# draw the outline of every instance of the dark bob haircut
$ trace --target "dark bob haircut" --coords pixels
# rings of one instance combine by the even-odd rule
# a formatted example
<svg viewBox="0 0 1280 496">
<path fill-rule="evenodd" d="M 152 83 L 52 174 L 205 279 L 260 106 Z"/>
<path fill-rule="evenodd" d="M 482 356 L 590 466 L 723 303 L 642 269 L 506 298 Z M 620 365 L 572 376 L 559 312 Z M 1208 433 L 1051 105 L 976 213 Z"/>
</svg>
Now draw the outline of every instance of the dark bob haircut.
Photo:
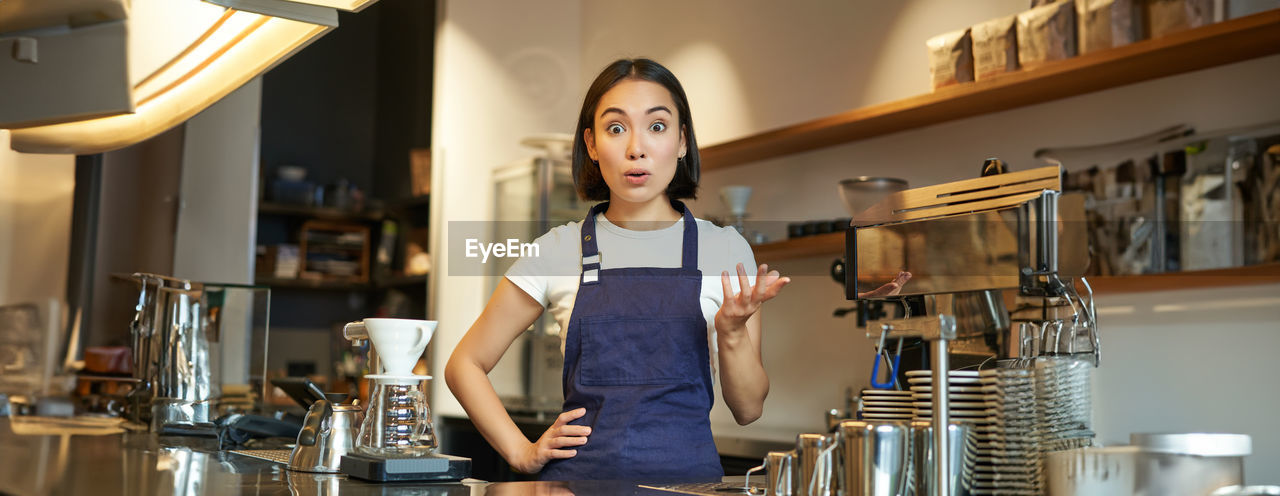
<svg viewBox="0 0 1280 496">
<path fill-rule="evenodd" d="M 602 176 L 598 165 L 591 160 L 585 143 L 584 130 L 594 128 L 594 115 L 604 94 L 618 83 L 625 80 L 642 80 L 656 83 L 666 88 L 670 92 L 675 104 L 679 122 L 684 131 L 687 150 L 685 157 L 677 163 L 676 173 L 665 192 L 669 200 L 692 199 L 696 198 L 700 172 L 700 160 L 687 97 L 680 83 L 669 70 L 656 62 L 643 58 L 617 60 L 605 67 L 590 86 L 586 94 L 574 135 L 572 168 L 576 190 L 582 199 L 592 201 L 606 201 L 610 199 L 610 191 Z"/>
</svg>

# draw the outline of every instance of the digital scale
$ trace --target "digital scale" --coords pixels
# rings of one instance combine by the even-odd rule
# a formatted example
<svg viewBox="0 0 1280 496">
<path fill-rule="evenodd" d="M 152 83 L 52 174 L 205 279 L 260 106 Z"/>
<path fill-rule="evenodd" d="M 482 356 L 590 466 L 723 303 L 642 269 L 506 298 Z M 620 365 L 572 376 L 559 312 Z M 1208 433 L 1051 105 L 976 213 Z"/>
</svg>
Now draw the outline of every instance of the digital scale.
<svg viewBox="0 0 1280 496">
<path fill-rule="evenodd" d="M 379 482 L 416 481 L 434 482 L 459 481 L 471 475 L 471 458 L 439 454 L 431 454 L 426 456 L 397 458 L 372 456 L 356 453 L 343 454 L 340 464 L 341 472 L 351 477 Z"/>
</svg>

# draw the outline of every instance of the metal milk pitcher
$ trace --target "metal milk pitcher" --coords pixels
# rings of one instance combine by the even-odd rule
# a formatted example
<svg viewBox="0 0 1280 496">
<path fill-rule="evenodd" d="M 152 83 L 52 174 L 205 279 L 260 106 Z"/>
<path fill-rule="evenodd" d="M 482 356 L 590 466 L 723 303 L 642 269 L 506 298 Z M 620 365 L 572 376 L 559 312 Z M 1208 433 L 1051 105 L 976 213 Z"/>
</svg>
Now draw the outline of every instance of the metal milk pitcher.
<svg viewBox="0 0 1280 496">
<path fill-rule="evenodd" d="M 193 425 L 211 422 L 212 403 L 219 393 L 212 368 L 209 343 L 218 341 L 216 325 L 210 325 L 203 284 L 154 274 L 136 273 L 131 276 L 140 285 L 135 315 L 130 327 L 132 343 L 134 377 L 140 381 L 139 385 L 130 395 L 129 420 L 150 425 L 152 430 L 158 431 L 169 425 Z"/>
<path fill-rule="evenodd" d="M 842 421 L 838 426 L 836 435 L 839 439 L 841 454 L 843 494 L 847 496 L 895 496 L 909 493 L 912 472 L 912 430 L 905 422 L 883 421 L 850 421 Z"/>
<path fill-rule="evenodd" d="M 833 459 L 836 455 L 834 451 L 836 446 L 836 440 L 825 435 L 805 433 L 797 436 L 795 453 L 792 465 L 793 484 L 796 489 L 795 496 L 835 496 L 836 492 Z"/>
<path fill-rule="evenodd" d="M 765 496 L 793 496 L 797 493 L 796 482 L 796 477 L 793 477 L 793 464 L 797 454 L 793 451 L 778 451 L 768 452 L 766 459 L 766 479 Z"/>
</svg>

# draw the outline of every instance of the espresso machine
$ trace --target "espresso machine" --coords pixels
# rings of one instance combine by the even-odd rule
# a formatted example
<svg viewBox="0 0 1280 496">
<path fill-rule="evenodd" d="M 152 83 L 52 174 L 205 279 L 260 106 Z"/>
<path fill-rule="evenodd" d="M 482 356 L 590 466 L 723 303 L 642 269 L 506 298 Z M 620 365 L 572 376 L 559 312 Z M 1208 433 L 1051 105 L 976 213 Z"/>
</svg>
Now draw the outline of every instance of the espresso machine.
<svg viewBox="0 0 1280 496">
<path fill-rule="evenodd" d="M 1089 382 L 1091 369 L 1099 364 L 1100 349 L 1091 290 L 1082 276 L 1088 259 L 1083 200 L 1061 194 L 1061 169 L 1055 166 L 993 175 L 893 193 L 856 217 L 846 232 L 844 284 L 847 300 L 881 300 L 886 308 L 898 308 L 896 315 L 866 319 L 866 336 L 877 343 L 876 372 L 887 362 L 887 379 L 872 378 L 874 389 L 863 392 L 868 404 L 904 397 L 900 405 L 913 414 L 881 414 L 883 419 L 900 416 L 927 423 L 933 432 L 946 432 L 917 447 L 929 456 L 928 473 L 915 473 L 913 481 L 927 481 L 928 494 L 947 496 L 959 494 L 1042 494 L 1042 459 L 1045 453 L 1091 445 Z M 904 339 L 927 342 L 928 371 L 896 371 Z M 895 279 L 903 270 L 912 276 L 895 294 L 871 296 L 871 291 Z M 957 370 L 956 361 L 964 362 L 969 370 Z"/>
</svg>

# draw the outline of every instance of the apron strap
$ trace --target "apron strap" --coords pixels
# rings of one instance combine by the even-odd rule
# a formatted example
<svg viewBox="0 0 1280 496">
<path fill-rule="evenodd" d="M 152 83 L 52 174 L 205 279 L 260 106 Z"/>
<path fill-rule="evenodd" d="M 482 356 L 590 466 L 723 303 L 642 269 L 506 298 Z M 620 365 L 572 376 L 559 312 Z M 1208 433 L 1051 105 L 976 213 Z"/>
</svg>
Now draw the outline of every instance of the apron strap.
<svg viewBox="0 0 1280 496">
<path fill-rule="evenodd" d="M 698 237 L 696 221 L 687 207 L 681 201 L 675 200 L 672 203 L 675 208 L 682 213 L 684 224 L 682 250 L 682 269 L 686 271 L 696 271 L 698 260 Z"/>
<path fill-rule="evenodd" d="M 582 272 L 580 276 L 580 285 L 596 284 L 599 280 L 600 256 L 596 240 L 596 216 L 608 209 L 608 201 L 593 206 L 589 211 L 581 227 L 581 236 Z"/>
<path fill-rule="evenodd" d="M 595 205 L 590 209 L 581 226 L 581 236 L 582 272 L 580 276 L 580 284 L 584 285 L 598 283 L 600 268 L 600 255 L 596 239 L 596 216 L 607 210 L 609 202 L 605 201 Z M 696 271 L 698 259 L 698 237 L 696 221 L 684 203 L 677 200 L 672 202 L 672 206 L 681 212 L 684 221 L 681 265 L 684 271 Z"/>
</svg>

